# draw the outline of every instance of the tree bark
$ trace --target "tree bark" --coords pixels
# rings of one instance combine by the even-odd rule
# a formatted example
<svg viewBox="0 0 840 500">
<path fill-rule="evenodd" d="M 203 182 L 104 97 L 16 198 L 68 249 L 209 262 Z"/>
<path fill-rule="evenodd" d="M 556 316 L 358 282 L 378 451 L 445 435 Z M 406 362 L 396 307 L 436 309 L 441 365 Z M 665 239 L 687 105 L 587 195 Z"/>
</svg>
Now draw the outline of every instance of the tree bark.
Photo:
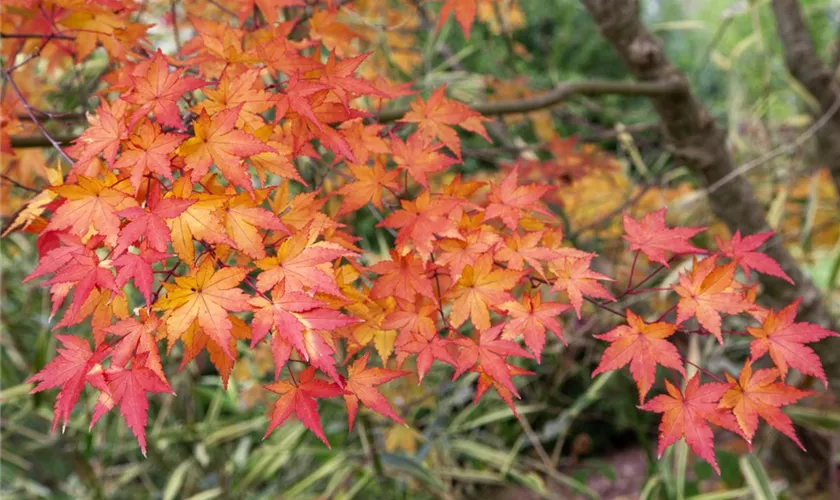
<svg viewBox="0 0 840 500">
<path fill-rule="evenodd" d="M 772 0 L 772 7 L 776 24 L 783 47 L 785 62 L 788 70 L 801 85 L 819 102 L 820 110 L 813 113 L 817 117 L 831 113 L 824 126 L 819 129 L 816 135 L 820 160 L 829 168 L 838 195 L 840 195 L 840 114 L 837 110 L 836 102 L 840 97 L 840 92 L 831 69 L 820 58 L 816 50 L 804 19 L 798 0 Z"/>
<path fill-rule="evenodd" d="M 677 159 L 689 168 L 706 186 L 713 185 L 732 172 L 734 163 L 727 147 L 726 130 L 718 125 L 692 93 L 688 80 L 668 60 L 660 41 L 651 34 L 640 20 L 638 0 L 581 0 L 604 36 L 619 54 L 632 73 L 641 81 L 675 82 L 680 84 L 682 91 L 651 96 L 650 100 L 660 118 L 666 139 L 673 147 Z M 792 286 L 776 278 L 761 276 L 761 282 L 767 296 L 776 305 L 787 304 L 801 297 L 800 316 L 802 320 L 831 326 L 831 319 L 821 300 L 821 295 L 775 236 L 765 248 L 766 254 L 775 259 L 797 285 Z M 727 224 L 731 231 L 739 230 L 746 235 L 770 230 L 763 208 L 756 198 L 749 182 L 740 175 L 722 184 L 709 194 L 709 203 L 715 214 Z"/>
</svg>

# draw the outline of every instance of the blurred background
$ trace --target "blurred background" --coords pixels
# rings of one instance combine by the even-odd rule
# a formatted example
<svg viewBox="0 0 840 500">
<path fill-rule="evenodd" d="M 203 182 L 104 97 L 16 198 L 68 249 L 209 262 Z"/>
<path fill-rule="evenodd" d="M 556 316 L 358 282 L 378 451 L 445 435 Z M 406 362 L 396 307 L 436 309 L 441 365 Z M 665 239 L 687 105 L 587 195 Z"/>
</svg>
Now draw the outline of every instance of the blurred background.
<svg viewBox="0 0 840 500">
<path fill-rule="evenodd" d="M 721 477 L 706 464 L 672 451 L 656 460 L 657 415 L 638 410 L 637 391 L 626 370 L 590 378 L 604 345 L 591 336 L 615 327 L 614 319 L 594 313 L 564 325 L 569 346 L 551 340 L 533 377 L 520 377 L 519 420 L 495 394 L 473 405 L 474 377 L 450 383 L 451 370 L 437 367 L 420 386 L 409 377 L 382 388 L 409 425 L 402 426 L 363 410 L 356 432 L 349 433 L 340 399 L 319 406 L 332 451 L 295 421 L 285 424 L 263 442 L 269 394 L 259 387 L 271 376 L 271 356 L 266 343 L 253 350 L 243 349 L 227 391 L 204 354 L 177 373 L 177 349 L 167 370 L 177 397 L 151 397 L 147 458 L 143 457 L 129 431 L 113 411 L 88 432 L 90 401 L 79 406 L 64 434 L 51 432 L 53 390 L 30 397 L 26 380 L 55 355 L 55 340 L 49 326 L 50 299 L 37 282 L 20 283 L 37 263 L 34 235 L 14 232 L 2 239 L 2 333 L 0 347 L 2 497 L 7 498 L 347 498 L 672 498 L 684 488 L 686 498 L 830 498 L 836 494 L 840 422 L 840 348 L 834 339 L 820 345 L 831 388 L 789 409 L 788 414 L 807 436 L 810 455 L 779 443 L 777 433 L 759 435 L 750 454 L 741 440 L 717 440 Z M 814 122 L 819 103 L 789 72 L 769 1 L 643 0 L 644 24 L 663 41 L 669 58 L 689 78 L 696 96 L 726 130 L 736 164 L 744 164 L 784 144 L 795 144 L 747 173 L 771 226 L 821 292 L 836 322 L 840 315 L 840 200 L 814 140 L 797 140 Z M 464 134 L 464 173 L 482 179 L 497 178 L 506 165 L 521 160 L 528 180 L 555 185 L 547 199 L 566 224 L 566 236 L 579 248 L 600 253 L 599 270 L 623 282 L 632 260 L 621 239 L 620 209 L 637 215 L 668 205 L 671 224 L 712 227 L 708 237 L 728 231 L 712 215 L 692 173 L 675 162 L 647 97 L 574 97 L 552 108 L 496 119 L 491 128 L 494 144 Z M 578 0 L 477 0 L 477 18 L 469 41 L 452 18 L 435 32 L 440 3 L 404 0 L 356 0 L 336 18 L 358 35 L 343 51 L 374 53 L 360 70 L 367 76 L 385 75 L 423 90 L 446 84 L 450 96 L 471 103 L 527 98 L 564 82 L 593 79 L 629 80 L 633 78 Z M 95 51 L 90 59 L 61 74 L 56 90 L 39 98 L 52 109 L 78 113 L 92 107 L 107 75 L 107 57 Z M 25 187 L 46 185 L 50 151 L 34 148 L 3 159 L 2 212 L 4 225 L 30 196 Z M 840 1 L 802 0 L 800 4 L 819 57 L 835 71 L 840 60 Z M 165 51 L 176 51 L 166 16 L 189 14 L 193 2 L 149 2 L 138 16 L 141 22 L 162 24 L 149 37 Z M 701 353 L 711 371 L 736 371 L 748 353 L 748 340 L 719 346 L 712 338 L 685 347 Z M 354 223 L 372 262 L 388 250 L 371 214 L 359 214 Z M 640 309 L 668 309 L 664 299 L 646 297 Z M 675 268 L 662 282 L 673 282 L 680 270 Z"/>
</svg>

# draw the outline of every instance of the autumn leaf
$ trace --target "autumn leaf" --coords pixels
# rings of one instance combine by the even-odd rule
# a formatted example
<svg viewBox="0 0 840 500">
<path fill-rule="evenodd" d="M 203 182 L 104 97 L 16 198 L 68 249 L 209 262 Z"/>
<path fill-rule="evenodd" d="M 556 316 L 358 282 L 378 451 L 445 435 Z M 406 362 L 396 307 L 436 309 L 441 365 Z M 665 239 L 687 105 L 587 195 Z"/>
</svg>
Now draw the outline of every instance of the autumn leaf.
<svg viewBox="0 0 840 500">
<path fill-rule="evenodd" d="M 609 292 L 599 281 L 612 281 L 612 279 L 600 273 L 590 270 L 590 264 L 593 257 L 591 254 L 582 258 L 570 257 L 563 257 L 551 262 L 549 267 L 556 277 L 552 289 L 566 292 L 578 318 L 581 318 L 581 310 L 584 297 L 600 298 L 610 301 L 615 300 Z"/>
<path fill-rule="evenodd" d="M 233 129 L 239 117 L 241 106 L 237 107 L 220 111 L 211 118 L 204 109 L 194 123 L 195 135 L 179 146 L 177 153 L 185 158 L 185 171 L 190 173 L 191 180 L 196 183 L 208 172 L 211 165 L 215 164 L 225 178 L 233 184 L 249 191 L 253 190 L 251 178 L 241 160 L 252 155 L 276 151 L 246 132 Z"/>
<path fill-rule="evenodd" d="M 797 299 L 794 303 L 777 312 L 773 310 L 769 311 L 761 327 L 747 327 L 747 331 L 756 339 L 750 343 L 751 361 L 755 361 L 768 352 L 783 379 L 787 374 L 789 366 L 798 370 L 804 374 L 814 376 L 823 381 L 827 388 L 827 379 L 819 358 L 813 350 L 804 344 L 820 341 L 825 338 L 840 336 L 835 332 L 823 328 L 818 325 L 804 322 L 800 323 L 795 322 L 796 315 L 801 299 Z"/>
<path fill-rule="evenodd" d="M 463 239 L 456 225 L 448 216 L 458 203 L 453 200 L 447 200 L 437 197 L 433 199 L 429 191 L 424 191 L 414 200 L 401 200 L 402 209 L 393 212 L 376 225 L 383 227 L 399 228 L 396 240 L 397 247 L 401 254 L 407 254 L 413 247 L 424 260 L 428 260 L 433 250 L 433 242 L 437 236 L 459 239 Z"/>
<path fill-rule="evenodd" d="M 203 93 L 207 96 L 206 100 L 201 101 L 192 109 L 199 114 L 203 109 L 209 116 L 214 116 L 221 111 L 238 109 L 237 119 L 235 123 L 238 128 L 242 128 L 246 125 L 252 129 L 257 129 L 266 124 L 261 114 L 272 107 L 269 96 L 265 91 L 259 78 L 260 70 L 249 70 L 233 78 L 228 73 L 224 73 L 216 89 L 204 89 Z"/>
<path fill-rule="evenodd" d="M 256 199 L 246 193 L 240 194 L 229 200 L 225 213 L 224 222 L 226 232 L 233 242 L 235 247 L 250 257 L 256 259 L 262 259 L 266 257 L 264 239 L 259 230 L 262 229 L 280 231 L 288 234 L 290 231 L 278 217 L 266 209 L 257 206 L 265 197 L 266 193 L 261 192 L 256 194 Z"/>
<path fill-rule="evenodd" d="M 469 41 L 472 26 L 476 17 L 478 0 L 443 0 L 444 2 L 441 8 L 437 28 L 439 30 L 453 12 L 456 20 L 463 30 L 465 38 Z"/>
<path fill-rule="evenodd" d="M 750 235 L 742 238 L 739 230 L 728 240 L 724 240 L 716 235 L 715 240 L 721 255 L 730 259 L 743 269 L 746 278 L 749 279 L 751 270 L 764 274 L 777 277 L 793 284 L 793 280 L 788 276 L 776 261 L 767 255 L 756 250 L 775 234 L 772 231 Z"/>
<path fill-rule="evenodd" d="M 338 311 L 326 308 L 326 304 L 303 293 L 277 287 L 271 294 L 271 298 L 260 296 L 250 299 L 249 303 L 255 310 L 253 322 L 252 347 L 262 340 L 268 333 L 272 332 L 272 346 L 275 363 L 275 378 L 279 377 L 279 373 L 288 359 L 287 345 L 294 348 L 303 359 L 337 380 L 338 376 L 333 365 L 333 350 L 318 337 L 317 331 L 329 331 L 358 322 L 353 318 L 342 314 Z"/>
<path fill-rule="evenodd" d="M 726 373 L 729 386 L 720 400 L 720 408 L 731 409 L 747 441 L 751 442 L 758 426 L 759 417 L 763 418 L 767 423 L 792 439 L 804 451 L 804 447 L 797 437 L 790 418 L 781 411 L 780 407 L 794 403 L 814 393 L 809 391 L 804 391 L 788 385 L 779 380 L 780 374 L 778 369 L 763 369 L 753 372 L 749 359 L 744 365 L 737 380 Z"/>
<path fill-rule="evenodd" d="M 127 138 L 128 131 L 124 119 L 125 101 L 118 101 L 112 106 L 105 102 L 98 107 L 96 114 L 87 116 L 90 125 L 73 144 L 69 150 L 77 159 L 77 165 L 86 163 L 101 153 L 109 165 L 114 165 L 121 141 Z"/>
<path fill-rule="evenodd" d="M 676 325 L 663 322 L 648 323 L 628 309 L 626 313 L 628 325 L 621 325 L 604 334 L 594 336 L 611 344 L 605 351 L 598 366 L 592 373 L 593 377 L 604 372 L 616 370 L 630 363 L 630 370 L 639 390 L 640 401 L 644 402 L 646 396 L 655 381 L 657 364 L 673 369 L 685 376 L 682 360 L 678 351 L 674 344 L 666 339 L 677 331 Z"/>
<path fill-rule="evenodd" d="M 444 170 L 458 161 L 437 151 L 443 146 L 439 144 L 432 144 L 430 140 L 419 133 L 414 133 L 404 142 L 397 137 L 391 137 L 391 150 L 393 154 L 393 159 L 399 169 L 403 169 L 418 183 L 425 188 L 429 188 L 427 176 Z"/>
<path fill-rule="evenodd" d="M 28 379 L 26 383 L 38 383 L 30 392 L 34 394 L 49 389 L 60 387 L 54 406 L 54 417 L 52 427 L 53 432 L 57 428 L 58 422 L 62 420 L 62 433 L 69 421 L 70 415 L 79 398 L 86 383 L 90 382 L 92 378 L 101 377 L 101 363 L 107 354 L 109 347 L 103 344 L 92 350 L 88 340 L 70 335 L 56 335 L 56 339 L 62 344 L 64 348 L 59 348 L 57 356 L 40 371 Z"/>
<path fill-rule="evenodd" d="M 391 296 L 414 302 L 416 293 L 433 300 L 437 299 L 433 287 L 433 282 L 429 276 L 429 266 L 412 254 L 401 256 L 397 252 L 391 251 L 391 260 L 380 262 L 371 267 L 372 271 L 380 275 L 375 282 L 370 295 L 374 299 L 387 297 Z"/>
<path fill-rule="evenodd" d="M 360 401 L 366 407 L 401 424 L 405 423 L 396 413 L 388 401 L 379 391 L 376 387 L 390 381 L 409 374 L 408 372 L 398 371 L 375 367 L 367 367 L 369 352 L 365 354 L 348 367 L 348 375 L 346 381 L 344 398 L 347 409 L 348 419 L 348 428 L 352 430 Z"/>
<path fill-rule="evenodd" d="M 382 209 L 382 194 L 384 189 L 394 192 L 399 191 L 398 170 L 386 170 L 380 162 L 376 162 L 372 168 L 362 165 L 349 164 L 348 167 L 351 173 L 356 180 L 340 188 L 337 193 L 343 195 L 343 202 L 338 215 L 353 212 L 371 202 L 377 208 Z"/>
<path fill-rule="evenodd" d="M 740 294 L 732 288 L 735 274 L 735 262 L 719 266 L 715 256 L 702 260 L 698 263 L 695 259 L 693 268 L 689 274 L 680 274 L 679 283 L 672 288 L 681 297 L 678 303 L 676 324 L 680 324 L 692 317 L 696 317 L 700 325 L 705 328 L 715 336 L 722 345 L 723 341 L 721 327 L 721 314 L 738 314 L 747 310 L 749 306 Z"/>
<path fill-rule="evenodd" d="M 134 123 L 152 111 L 157 121 L 164 125 L 178 129 L 184 128 L 177 102 L 185 93 L 204 87 L 207 83 L 197 78 L 184 75 L 185 69 L 169 72 L 167 59 L 159 49 L 152 60 L 147 63 L 146 71 L 139 76 L 132 76 L 132 83 L 131 92 L 123 98 L 128 102 L 140 106 L 133 112 L 130 122 Z"/>
<path fill-rule="evenodd" d="M 277 255 L 256 261 L 256 266 L 263 271 L 257 278 L 256 286 L 259 291 L 268 291 L 280 283 L 284 283 L 287 291 L 302 291 L 305 287 L 339 296 L 341 295 L 334 278 L 323 269 L 323 265 L 330 263 L 342 257 L 350 257 L 356 255 L 336 244 L 321 241 L 317 242 L 313 240 L 318 234 L 311 227 L 307 227 L 284 240 L 277 249 Z"/>
<path fill-rule="evenodd" d="M 120 413 L 135 436 L 144 456 L 146 455 L 145 429 L 148 416 L 148 404 L 147 393 L 174 393 L 167 381 L 158 373 L 144 364 L 148 355 L 134 357 L 130 368 L 112 366 L 105 370 L 104 376 L 110 390 L 110 394 L 103 394 L 96 406 L 92 417 L 91 428 L 106 413 L 115 406 L 119 406 Z"/>
<path fill-rule="evenodd" d="M 136 131 L 130 135 L 128 144 L 114 164 L 114 169 L 121 169 L 130 170 L 130 178 L 135 194 L 139 191 L 144 177 L 148 172 L 159 175 L 171 182 L 174 180 L 172 172 L 171 155 L 184 140 L 187 136 L 183 134 L 171 133 L 163 133 L 157 123 L 143 120 Z"/>
<path fill-rule="evenodd" d="M 311 367 L 298 374 L 298 382 L 279 381 L 264 387 L 269 390 L 280 395 L 279 399 L 275 402 L 268 428 L 263 438 L 267 437 L 293 414 L 330 449 L 331 447 L 324 434 L 315 398 L 331 398 L 345 393 L 337 384 L 315 378 L 315 368 Z"/>
<path fill-rule="evenodd" d="M 155 183 L 153 194 L 149 196 L 148 205 L 145 209 L 138 207 L 130 207 L 120 211 L 116 214 L 131 221 L 121 229 L 117 241 L 117 245 L 114 250 L 114 255 L 120 255 L 131 245 L 142 238 L 150 248 L 158 252 L 166 252 L 171 239 L 170 230 L 164 219 L 174 219 L 183 213 L 195 201 L 173 198 L 159 199 L 159 185 Z"/>
<path fill-rule="evenodd" d="M 727 390 L 727 385 L 722 383 L 709 383 L 701 385 L 699 373 L 688 380 L 684 393 L 667 380 L 665 381 L 667 393 L 653 398 L 641 407 L 644 410 L 663 414 L 659 429 L 660 433 L 659 437 L 658 456 L 661 457 L 665 449 L 681 438 L 685 438 L 686 443 L 695 453 L 706 461 L 720 474 L 720 469 L 715 458 L 713 438 L 713 433 L 708 423 L 711 416 L 717 412 L 718 404 L 722 396 Z"/>
<path fill-rule="evenodd" d="M 202 329 L 232 358 L 232 354 L 228 348 L 231 335 L 232 324 L 228 318 L 228 312 L 249 311 L 248 296 L 241 290 L 236 288 L 243 280 L 248 272 L 244 268 L 228 267 L 216 271 L 212 259 L 206 259 L 203 264 L 188 276 L 179 277 L 174 284 L 163 283 L 168 293 L 156 302 L 153 309 L 157 311 L 172 310 L 171 314 L 166 322 L 170 335 L 177 336 L 187 330 L 193 322 L 197 320 Z"/>
<path fill-rule="evenodd" d="M 499 339 L 505 324 L 501 323 L 477 334 L 477 339 L 466 337 L 454 340 L 453 343 L 461 347 L 457 360 L 456 369 L 452 379 L 457 379 L 461 374 L 477 365 L 488 377 L 512 393 L 515 397 L 520 398 L 511 378 L 511 374 L 505 359 L 510 356 L 516 356 L 530 358 L 530 354 L 513 341 Z"/>
<path fill-rule="evenodd" d="M 540 198 L 551 189 L 550 186 L 533 184 L 522 186 L 518 186 L 518 169 L 514 168 L 498 185 L 491 185 L 491 192 L 488 198 L 489 202 L 486 209 L 486 220 L 500 218 L 507 227 L 512 231 L 516 229 L 522 217 L 532 211 L 546 215 L 549 213 L 539 203 Z"/>
<path fill-rule="evenodd" d="M 472 402 L 475 404 L 482 398 L 491 387 L 494 388 L 500 397 L 508 406 L 514 415 L 519 417 L 513 398 L 515 394 L 502 384 L 490 376 L 481 365 L 475 367 L 471 370 L 479 374 L 476 387 L 476 392 Z M 510 364 L 505 364 L 511 379 L 515 376 L 534 375 L 534 373 L 517 366 Z"/>
<path fill-rule="evenodd" d="M 545 344 L 546 330 L 550 331 L 566 343 L 561 326 L 556 317 L 571 307 L 567 305 L 551 302 L 543 302 L 541 294 L 537 293 L 533 295 L 524 295 L 521 301 L 511 301 L 500 304 L 498 307 L 512 318 L 504 327 L 502 339 L 507 340 L 514 340 L 523 335 L 525 343 L 534 356 L 539 364 L 541 357 L 541 353 Z"/>
<path fill-rule="evenodd" d="M 411 102 L 411 110 L 405 114 L 401 121 L 418 124 L 418 133 L 428 140 L 437 138 L 455 154 L 457 158 L 461 159 L 461 142 L 456 131 L 451 127 L 457 125 L 481 136 L 490 143 L 489 138 L 483 124 L 486 119 L 463 103 L 449 99 L 445 97 L 446 86 L 444 85 L 433 92 L 427 101 L 420 99 Z"/>
<path fill-rule="evenodd" d="M 76 184 L 67 184 L 50 188 L 66 200 L 55 212 L 45 231 L 56 231 L 64 229 L 68 229 L 74 234 L 82 238 L 92 235 L 99 234 L 104 236 L 109 245 L 115 245 L 120 231 L 120 221 L 117 211 L 138 205 L 135 200 L 122 191 L 109 186 L 98 179 L 79 176 Z"/>
<path fill-rule="evenodd" d="M 490 329 L 490 318 L 488 305 L 500 304 L 511 301 L 512 297 L 509 292 L 522 276 L 522 272 L 503 269 L 494 269 L 494 263 L 491 255 L 484 255 L 478 258 L 474 266 L 467 266 L 459 280 L 452 289 L 446 294 L 446 298 L 453 300 L 452 310 L 449 317 L 452 326 L 457 328 L 470 318 L 476 329 L 483 330 Z"/>
<path fill-rule="evenodd" d="M 666 251 L 676 254 L 701 254 L 706 252 L 690 244 L 688 240 L 706 229 L 705 227 L 692 228 L 686 227 L 668 228 L 665 223 L 666 208 L 645 215 L 641 220 L 635 220 L 625 211 L 623 216 L 624 232 L 623 238 L 630 243 L 630 251 L 640 251 L 646 255 L 651 262 L 657 262 L 669 268 L 668 260 L 666 260 Z"/>
<path fill-rule="evenodd" d="M 154 272 L 151 265 L 172 256 L 170 254 L 149 250 L 146 246 L 141 246 L 138 254 L 127 252 L 116 258 L 113 262 L 114 267 L 117 268 L 116 285 L 121 288 L 130 280 L 133 280 L 134 286 L 141 292 L 147 304 L 151 305 L 152 301 L 152 288 L 154 280 Z"/>
<path fill-rule="evenodd" d="M 190 267 L 194 265 L 195 255 L 195 241 L 202 241 L 212 244 L 226 244 L 231 246 L 235 245 L 227 235 L 221 219 L 221 209 L 228 203 L 229 196 L 193 192 L 193 187 L 188 177 L 181 177 L 173 184 L 171 192 L 163 199 L 187 200 L 193 202 L 177 217 L 165 220 L 171 231 L 173 247 L 178 257 Z"/>
</svg>

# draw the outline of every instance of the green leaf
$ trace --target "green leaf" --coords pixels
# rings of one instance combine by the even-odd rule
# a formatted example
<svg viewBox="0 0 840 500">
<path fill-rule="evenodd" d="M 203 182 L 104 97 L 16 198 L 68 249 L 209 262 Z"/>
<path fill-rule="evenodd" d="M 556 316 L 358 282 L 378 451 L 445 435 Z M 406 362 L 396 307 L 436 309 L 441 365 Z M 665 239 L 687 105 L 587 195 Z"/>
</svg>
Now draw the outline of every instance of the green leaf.
<svg viewBox="0 0 840 500">
<path fill-rule="evenodd" d="M 740 468 L 747 482 L 749 488 L 756 500 L 776 500 L 777 497 L 764 468 L 760 462 L 753 454 L 742 456 L 740 463 Z"/>
</svg>

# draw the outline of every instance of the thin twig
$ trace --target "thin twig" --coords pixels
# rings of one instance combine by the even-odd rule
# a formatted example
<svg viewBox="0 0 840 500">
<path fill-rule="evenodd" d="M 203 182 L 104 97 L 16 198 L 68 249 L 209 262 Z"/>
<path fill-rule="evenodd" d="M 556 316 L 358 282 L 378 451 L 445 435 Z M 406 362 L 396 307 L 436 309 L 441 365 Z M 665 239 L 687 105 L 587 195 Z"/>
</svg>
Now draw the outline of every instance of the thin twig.
<svg viewBox="0 0 840 500">
<path fill-rule="evenodd" d="M 39 193 L 39 190 L 22 184 L 8 176 L 4 174 L 0 174 L 0 178 L 19 188 L 35 193 Z"/>
<path fill-rule="evenodd" d="M 800 148 L 805 142 L 818 132 L 821 128 L 827 124 L 840 108 L 840 97 L 838 97 L 827 111 L 805 131 L 793 140 L 778 147 L 738 167 L 730 172 L 714 183 L 710 185 L 697 195 L 707 195 L 716 191 L 723 186 L 734 179 L 756 168 L 777 157 L 785 154 L 789 154 Z"/>
<path fill-rule="evenodd" d="M 62 35 L 53 33 L 49 34 L 27 33 L 6 33 L 0 32 L 0 39 L 47 39 L 70 40 L 75 40 L 75 36 L 66 35 Z"/>
<path fill-rule="evenodd" d="M 25 98 L 7 70 L 3 69 L 2 71 L 5 79 L 7 80 L 11 88 L 18 98 L 31 118 L 33 122 L 42 134 L 59 153 L 64 158 L 71 164 L 75 163 L 73 159 L 69 157 L 62 148 L 60 144 L 53 138 L 36 117 L 32 107 Z"/>
</svg>

